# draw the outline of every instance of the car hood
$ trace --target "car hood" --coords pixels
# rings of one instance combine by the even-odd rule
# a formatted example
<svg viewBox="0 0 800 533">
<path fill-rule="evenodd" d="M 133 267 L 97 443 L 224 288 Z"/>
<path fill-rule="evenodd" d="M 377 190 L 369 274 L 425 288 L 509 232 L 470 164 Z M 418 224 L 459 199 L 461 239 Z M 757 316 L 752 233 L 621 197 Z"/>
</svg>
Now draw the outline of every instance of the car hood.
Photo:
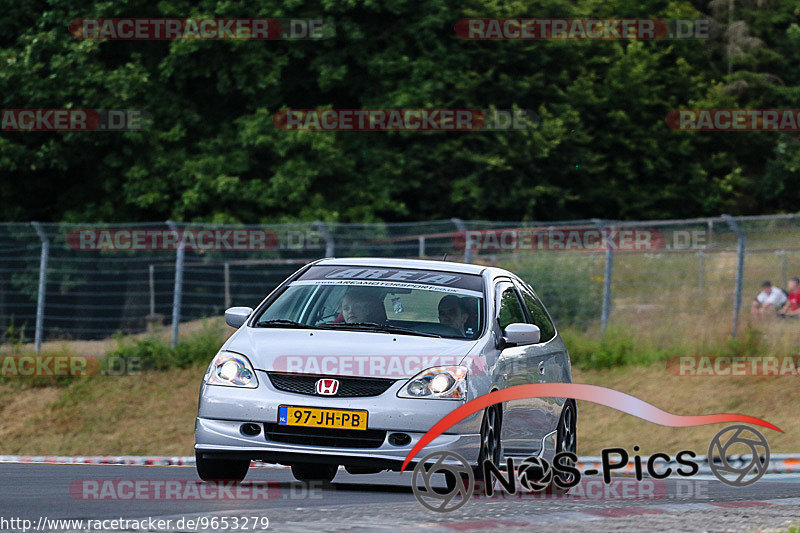
<svg viewBox="0 0 800 533">
<path fill-rule="evenodd" d="M 244 327 L 235 333 L 223 348 L 247 356 L 256 370 L 331 375 L 348 375 L 369 377 L 404 378 L 412 377 L 426 368 L 459 364 L 478 342 L 451 339 L 371 332 L 313 330 Z"/>
</svg>

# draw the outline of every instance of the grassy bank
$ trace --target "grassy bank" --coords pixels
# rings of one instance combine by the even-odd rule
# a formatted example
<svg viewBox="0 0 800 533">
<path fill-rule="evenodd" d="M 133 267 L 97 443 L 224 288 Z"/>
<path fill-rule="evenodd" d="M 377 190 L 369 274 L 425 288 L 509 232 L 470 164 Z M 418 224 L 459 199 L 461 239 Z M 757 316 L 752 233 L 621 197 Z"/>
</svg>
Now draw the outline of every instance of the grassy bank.
<svg viewBox="0 0 800 533">
<path fill-rule="evenodd" d="M 168 334 L 161 333 L 102 341 L 102 352 L 119 360 L 137 360 L 144 371 L 137 375 L 61 379 L 57 380 L 10 378 L 0 379 L 0 454 L 192 454 L 193 426 L 201 377 L 209 360 L 232 330 L 217 319 L 191 325 L 175 350 L 168 348 Z M 601 385 L 631 394 L 667 411 L 682 414 L 741 413 L 765 419 L 784 429 L 783 434 L 766 431 L 774 452 L 800 451 L 800 422 L 790 407 L 799 404 L 800 388 L 793 377 L 768 378 L 678 377 L 667 373 L 664 360 L 674 355 L 753 355 L 797 353 L 792 332 L 797 324 L 773 320 L 745 329 L 738 339 L 731 340 L 728 333 L 710 324 L 687 324 L 684 330 L 666 338 L 652 331 L 612 328 L 606 334 L 570 326 L 561 330 L 572 357 L 575 382 Z M 579 453 L 596 455 L 603 447 L 641 445 L 643 453 L 691 448 L 702 454 L 719 426 L 683 429 L 664 428 L 595 404 L 579 402 Z M 86 343 L 75 346 L 65 343 L 46 347 L 45 352 L 78 355 Z M 91 347 L 98 354 L 98 346 Z"/>
<path fill-rule="evenodd" d="M 31 387 L 13 383 L 0 385 L 0 454 L 128 454 L 191 455 L 198 390 L 205 366 L 195 365 L 187 368 L 148 372 L 138 376 L 111 377 L 107 376 L 76 380 L 68 386 Z M 742 413 L 766 419 L 784 430 L 783 434 L 764 429 L 774 452 L 800 451 L 800 420 L 789 406 L 800 404 L 800 389 L 792 378 L 688 378 L 669 375 L 661 364 L 600 370 L 575 369 L 575 381 L 610 387 L 633 395 L 668 411 L 679 414 Z M 678 429 L 661 427 L 595 404 L 579 402 L 579 453 L 595 455 L 604 447 L 641 445 L 642 453 L 673 452 L 687 448 L 705 454 L 710 439 L 723 425 Z"/>
</svg>

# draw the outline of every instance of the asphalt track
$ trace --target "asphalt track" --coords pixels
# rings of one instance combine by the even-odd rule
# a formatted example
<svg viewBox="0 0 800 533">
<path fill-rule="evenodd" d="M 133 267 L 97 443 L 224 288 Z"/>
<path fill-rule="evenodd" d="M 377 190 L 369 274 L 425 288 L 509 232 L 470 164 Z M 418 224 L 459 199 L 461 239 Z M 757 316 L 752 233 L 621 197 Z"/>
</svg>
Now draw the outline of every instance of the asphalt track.
<svg viewBox="0 0 800 533">
<path fill-rule="evenodd" d="M 769 475 L 745 488 L 728 487 L 711 476 L 650 482 L 642 492 L 634 479 L 619 478 L 605 488 L 600 479 L 590 479 L 577 495 L 520 497 L 501 493 L 492 499 L 474 497 L 462 507 L 446 514 L 423 509 L 410 489 L 411 473 L 387 473 L 353 476 L 340 469 L 332 485 L 307 486 L 294 481 L 288 468 L 252 468 L 239 492 L 202 493 L 193 467 L 20 464 L 0 464 L 0 531 L 21 531 L 18 523 L 2 522 L 14 518 L 32 521 L 31 531 L 80 530 L 48 522 L 55 519 L 130 520 L 155 519 L 172 520 L 170 527 L 151 527 L 145 523 L 127 523 L 127 530 L 108 522 L 103 531 L 223 531 L 222 524 L 202 526 L 198 519 L 228 518 L 228 531 L 252 531 L 257 519 L 261 531 L 267 517 L 269 521 L 268 531 L 395 531 L 469 531 L 500 530 L 509 533 L 546 527 L 548 531 L 728 531 L 781 530 L 800 522 L 800 474 Z M 122 482 L 151 490 L 138 500 L 120 488 Z M 152 492 L 152 487 L 180 481 L 180 489 L 168 496 Z M 96 487 L 115 487 L 120 492 L 106 493 Z M 191 528 L 186 526 L 186 520 L 198 520 Z M 183 529 L 175 527 L 181 518 L 185 520 Z M 233 529 L 233 519 L 239 520 L 239 529 Z M 98 492 L 86 492 L 87 485 Z"/>
</svg>

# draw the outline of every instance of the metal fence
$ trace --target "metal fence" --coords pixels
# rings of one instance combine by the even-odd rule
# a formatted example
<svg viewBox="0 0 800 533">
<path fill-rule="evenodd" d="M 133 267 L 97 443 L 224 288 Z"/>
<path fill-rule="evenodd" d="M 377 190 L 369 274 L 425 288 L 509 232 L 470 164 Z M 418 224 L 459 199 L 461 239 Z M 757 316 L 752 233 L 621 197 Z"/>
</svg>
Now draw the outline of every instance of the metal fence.
<svg viewBox="0 0 800 533">
<path fill-rule="evenodd" d="M 124 224 L 0 223 L 0 335 L 3 342 L 34 339 L 37 352 L 45 340 L 103 339 L 117 332 L 137 333 L 159 324 L 172 327 L 174 344 L 180 323 L 221 314 L 230 305 L 255 305 L 277 284 L 304 263 L 322 257 L 368 256 L 440 259 L 504 266 L 526 278 L 540 293 L 557 321 L 605 329 L 610 325 L 653 327 L 675 316 L 699 315 L 720 317 L 735 336 L 744 305 L 748 305 L 764 278 L 785 289 L 788 277 L 800 274 L 800 215 L 723 217 L 661 221 L 586 220 L 555 222 L 442 221 L 375 224 L 310 223 L 232 226 L 165 222 Z"/>
</svg>

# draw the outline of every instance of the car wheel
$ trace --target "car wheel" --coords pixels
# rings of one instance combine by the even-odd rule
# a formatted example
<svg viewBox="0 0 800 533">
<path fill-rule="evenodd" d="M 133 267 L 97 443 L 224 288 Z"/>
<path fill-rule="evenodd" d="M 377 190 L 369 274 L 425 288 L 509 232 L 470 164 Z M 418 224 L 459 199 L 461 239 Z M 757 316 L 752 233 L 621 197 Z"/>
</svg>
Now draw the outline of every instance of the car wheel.
<svg viewBox="0 0 800 533">
<path fill-rule="evenodd" d="M 456 485 L 457 481 L 463 484 L 465 492 L 468 487 L 469 481 L 468 476 L 463 474 L 457 477 L 456 475 L 450 472 L 445 472 L 446 489 L 443 490 L 438 488 L 434 488 L 433 491 L 440 494 L 448 494 L 453 493 L 456 489 Z"/>
<path fill-rule="evenodd" d="M 375 474 L 382 472 L 385 469 L 363 466 L 358 466 L 346 465 L 345 469 L 348 473 L 352 475 Z"/>
<path fill-rule="evenodd" d="M 491 460 L 499 469 L 502 461 L 501 422 L 502 414 L 501 405 L 493 405 L 485 409 L 480 431 L 481 445 L 478 460 L 478 467 L 476 471 L 476 479 L 483 479 L 483 462 L 487 459 Z"/>
<path fill-rule="evenodd" d="M 576 431 L 577 411 L 575 403 L 571 401 L 567 401 L 564 406 L 558 425 L 557 432 L 556 453 L 565 452 L 577 453 L 577 435 Z M 565 493 L 569 490 L 558 487 L 555 483 L 551 483 L 550 487 L 554 493 L 561 494 Z M 572 476 L 569 476 L 565 481 L 572 482 Z M 569 461 L 570 466 L 576 466 L 573 462 Z"/>
<path fill-rule="evenodd" d="M 250 464 L 250 460 L 234 460 L 214 459 L 202 458 L 200 453 L 196 453 L 196 469 L 199 477 L 204 481 L 218 481 L 222 480 L 241 481 L 246 477 Z"/>
<path fill-rule="evenodd" d="M 320 481 L 324 483 L 328 483 L 332 481 L 336 474 L 338 469 L 338 465 L 315 464 L 307 463 L 296 463 L 291 465 L 292 473 L 296 480 L 303 482 Z"/>
<path fill-rule="evenodd" d="M 484 410 L 480 433 L 481 442 L 478 460 L 478 466 L 472 470 L 476 481 L 483 480 L 483 463 L 488 457 L 499 469 L 502 458 L 502 448 L 500 436 L 501 420 L 501 405 L 492 405 Z M 455 475 L 448 472 L 444 474 L 448 493 L 455 491 L 457 479 Z M 467 476 L 462 476 L 462 481 L 465 483 L 469 482 Z"/>
</svg>

